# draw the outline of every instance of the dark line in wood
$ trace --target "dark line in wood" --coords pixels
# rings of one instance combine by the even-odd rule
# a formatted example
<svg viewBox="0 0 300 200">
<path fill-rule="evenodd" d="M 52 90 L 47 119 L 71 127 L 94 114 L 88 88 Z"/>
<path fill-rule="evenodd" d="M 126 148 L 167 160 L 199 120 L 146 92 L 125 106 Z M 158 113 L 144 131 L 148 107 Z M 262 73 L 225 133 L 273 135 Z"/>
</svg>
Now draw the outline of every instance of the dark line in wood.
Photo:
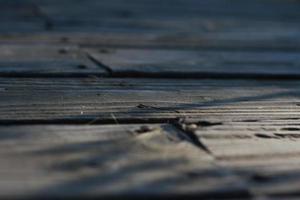
<svg viewBox="0 0 300 200">
<path fill-rule="evenodd" d="M 0 72 L 0 77 L 9 78 L 84 78 L 94 76 L 101 77 L 105 77 L 109 78 L 109 76 L 108 74 L 100 73 L 102 72 L 96 73 L 92 72 L 88 73 L 63 73 L 65 72 L 59 73 L 44 73 L 24 72 L 12 72 L 14 73 L 6 72 Z"/>
<path fill-rule="evenodd" d="M 92 118 L 88 119 L 43 119 L 13 120 L 0 120 L 0 125 L 40 125 L 38 124 L 44 125 L 51 124 L 56 125 L 54 124 L 66 125 L 70 124 L 73 125 L 77 125 L 75 124 L 82 125 L 115 125 L 116 123 L 115 119 L 111 118 L 100 118 L 98 119 Z M 170 123 L 175 120 L 173 119 L 175 118 L 139 118 L 141 119 L 133 118 L 135 119 L 127 118 L 118 119 L 118 124 L 152 124 Z"/>
<path fill-rule="evenodd" d="M 106 71 L 110 71 L 109 74 L 99 73 L 95 72 L 85 73 L 57 73 L 49 74 L 45 73 L 45 74 L 40 73 L 28 72 L 0 72 L 0 77 L 9 78 L 84 78 L 92 76 L 96 76 L 100 78 L 102 77 L 109 78 L 140 78 L 169 79 L 216 79 L 223 80 L 221 79 L 228 80 L 226 79 L 239 80 L 245 79 L 248 80 L 300 80 L 300 74 L 270 74 L 271 75 L 263 74 L 239 74 L 231 73 L 233 74 L 227 73 L 229 74 L 223 73 L 201 73 L 197 72 L 185 73 L 186 72 L 180 73 L 167 72 L 165 73 L 131 72 L 113 72 L 105 68 Z"/>
<path fill-rule="evenodd" d="M 227 73 L 195 72 L 182 72 L 178 73 L 174 72 L 164 72 L 160 73 L 152 72 L 154 73 L 148 72 L 127 71 L 125 72 L 116 72 L 112 71 L 111 73 L 111 77 L 114 78 L 158 78 L 179 79 L 233 79 L 249 79 L 270 80 L 300 80 L 300 74 L 268 74 L 250 73 L 246 74 L 232 73 Z"/>
<path fill-rule="evenodd" d="M 189 142 L 190 142 L 199 148 L 205 151 L 206 153 L 211 154 L 213 154 L 212 153 L 204 143 L 202 143 L 198 136 L 195 134 L 193 128 L 189 126 L 191 124 L 186 123 L 185 120 L 186 119 L 180 118 L 176 120 L 173 120 L 172 124 L 177 128 L 184 133 Z"/>
<path fill-rule="evenodd" d="M 93 62 L 98 66 L 104 69 L 111 75 L 113 73 L 111 69 L 109 69 L 111 68 L 107 66 L 102 63 L 98 60 L 96 59 L 88 53 L 86 53 L 87 58 L 89 59 Z"/>
<path fill-rule="evenodd" d="M 35 14 L 35 15 L 43 20 L 44 20 L 44 27 L 46 31 L 50 31 L 53 30 L 54 25 L 51 19 L 47 14 L 42 12 L 38 5 L 34 4 L 33 3 Z"/>
<path fill-rule="evenodd" d="M 125 45 L 107 44 L 90 44 L 80 43 L 80 42 L 75 44 L 79 46 L 79 47 L 86 48 L 114 48 L 123 49 L 121 48 L 128 49 L 150 49 L 157 50 L 155 49 L 168 50 L 205 50 L 220 51 L 245 52 L 249 51 L 264 52 L 300 52 L 300 43 L 299 45 L 291 46 L 282 45 L 277 47 L 265 45 L 266 46 L 255 46 L 241 45 L 241 47 L 235 46 L 231 46 L 227 45 L 219 46 L 213 47 L 215 46 L 211 46 L 200 44 L 201 45 L 193 44 L 189 44 L 187 43 L 175 45 L 163 44 L 135 45 L 136 44 L 129 45 L 123 44 Z"/>
<path fill-rule="evenodd" d="M 119 194 L 113 195 L 89 195 L 87 198 L 86 196 L 82 197 L 75 196 L 64 197 L 63 199 L 81 200 L 82 199 L 92 200 L 97 199 L 123 200 L 159 200 L 173 199 L 176 200 L 184 200 L 189 199 L 194 200 L 205 199 L 203 200 L 220 199 L 244 199 L 242 200 L 250 199 L 248 200 L 253 199 L 253 194 L 247 189 L 240 188 L 236 189 L 230 189 L 214 191 L 202 192 L 179 193 L 176 191 L 171 192 L 173 193 L 165 194 L 153 194 L 149 193 L 141 194 L 137 194 L 133 195 L 127 194 L 117 195 Z M 54 198 L 50 195 L 51 196 L 45 197 L 43 195 L 43 199 L 49 200 L 52 199 L 61 199 L 56 196 L 54 196 Z M 40 199 L 41 196 L 37 195 L 27 199 Z"/>
</svg>

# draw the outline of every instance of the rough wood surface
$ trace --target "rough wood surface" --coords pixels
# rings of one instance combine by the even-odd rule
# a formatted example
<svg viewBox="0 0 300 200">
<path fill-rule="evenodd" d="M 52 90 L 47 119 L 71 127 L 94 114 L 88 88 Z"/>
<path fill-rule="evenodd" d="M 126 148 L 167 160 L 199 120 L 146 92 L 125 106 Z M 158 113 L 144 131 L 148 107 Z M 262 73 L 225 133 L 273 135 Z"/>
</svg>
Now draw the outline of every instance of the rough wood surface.
<svg viewBox="0 0 300 200">
<path fill-rule="evenodd" d="M 154 197 L 173 199 L 178 197 L 198 197 L 195 199 L 274 199 L 285 199 L 289 197 L 299 198 L 300 168 L 300 133 L 300 60 L 299 56 L 300 44 L 300 0 L 211 0 L 207 1 L 193 0 L 35 0 L 0 0 L 0 198 L 27 198 L 45 199 L 53 197 L 65 198 L 110 197 L 121 199 L 128 197 Z"/>
<path fill-rule="evenodd" d="M 295 52 L 272 52 L 242 51 L 205 51 L 159 50 L 123 49 L 90 49 L 87 50 L 92 57 L 109 68 L 115 76 L 162 76 L 172 77 L 177 76 L 186 78 L 190 76 L 195 77 L 228 77 L 232 76 L 239 77 L 252 77 L 257 78 L 262 77 L 266 78 L 277 77 L 299 77 L 300 73 L 299 69 L 300 63 L 299 53 Z"/>
<path fill-rule="evenodd" d="M 0 76 L 69 76 L 77 76 L 100 75 L 106 75 L 106 70 L 102 68 L 87 58 L 87 56 L 77 48 L 73 46 L 59 46 L 55 45 L 51 46 L 37 45 L 0 45 Z"/>
<path fill-rule="evenodd" d="M 70 79 L 48 78 L 44 79 L 0 78 L 0 91 L 0 121 L 44 120 L 57 121 L 65 120 L 74 121 L 78 120 L 88 121 L 99 120 L 98 122 L 110 121 L 114 122 L 115 118 L 120 121 L 151 120 L 160 120 L 164 121 L 181 117 L 207 118 L 219 116 L 229 117 L 233 119 L 264 118 L 299 118 L 299 81 L 276 81 L 236 80 L 217 80 L 151 79 L 108 79 L 90 77 L 85 79 L 77 78 Z"/>
</svg>

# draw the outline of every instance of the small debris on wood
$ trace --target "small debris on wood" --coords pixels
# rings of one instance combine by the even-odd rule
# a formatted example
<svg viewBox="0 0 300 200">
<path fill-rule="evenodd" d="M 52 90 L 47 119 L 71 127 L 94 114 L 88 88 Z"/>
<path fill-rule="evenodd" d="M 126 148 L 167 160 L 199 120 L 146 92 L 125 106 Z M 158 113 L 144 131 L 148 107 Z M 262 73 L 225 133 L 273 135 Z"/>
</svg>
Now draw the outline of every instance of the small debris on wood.
<svg viewBox="0 0 300 200">
<path fill-rule="evenodd" d="M 152 127 L 150 127 L 146 125 L 141 126 L 138 130 L 135 130 L 136 133 L 141 134 L 147 133 L 152 131 L 155 129 Z"/>
</svg>

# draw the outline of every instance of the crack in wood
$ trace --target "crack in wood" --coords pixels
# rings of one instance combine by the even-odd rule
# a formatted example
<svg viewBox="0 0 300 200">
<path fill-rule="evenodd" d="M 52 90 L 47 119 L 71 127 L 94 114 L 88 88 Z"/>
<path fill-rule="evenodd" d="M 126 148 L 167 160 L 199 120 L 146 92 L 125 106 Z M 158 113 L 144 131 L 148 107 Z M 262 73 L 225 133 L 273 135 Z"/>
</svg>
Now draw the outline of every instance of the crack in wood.
<svg viewBox="0 0 300 200">
<path fill-rule="evenodd" d="M 106 70 L 109 75 L 110 76 L 111 76 L 113 72 L 110 67 L 105 65 L 98 60 L 96 59 L 88 53 L 86 53 L 86 57 L 91 61 L 97 65 L 99 67 L 105 70 Z"/>
<path fill-rule="evenodd" d="M 186 122 L 185 118 L 178 118 L 180 119 L 176 119 L 172 124 L 177 128 L 182 131 L 183 134 L 185 139 L 204 151 L 209 154 L 213 154 L 212 153 L 208 148 L 199 138 L 194 132 L 197 128 L 197 125 L 195 124 Z"/>
</svg>

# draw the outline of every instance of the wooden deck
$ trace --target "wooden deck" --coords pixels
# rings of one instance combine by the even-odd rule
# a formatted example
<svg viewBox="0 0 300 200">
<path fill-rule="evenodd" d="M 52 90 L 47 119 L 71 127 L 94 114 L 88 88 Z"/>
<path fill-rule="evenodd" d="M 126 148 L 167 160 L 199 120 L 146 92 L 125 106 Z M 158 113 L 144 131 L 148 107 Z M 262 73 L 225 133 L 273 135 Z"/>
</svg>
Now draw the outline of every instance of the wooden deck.
<svg viewBox="0 0 300 200">
<path fill-rule="evenodd" d="M 269 199 L 300 198 L 300 1 L 294 0 L 127 0 L 0 0 L 0 198 L 63 198 L 112 197 L 122 199 L 126 197 L 151 197 L 155 198 L 194 197 L 206 199 L 224 198 L 255 199 Z"/>
</svg>

